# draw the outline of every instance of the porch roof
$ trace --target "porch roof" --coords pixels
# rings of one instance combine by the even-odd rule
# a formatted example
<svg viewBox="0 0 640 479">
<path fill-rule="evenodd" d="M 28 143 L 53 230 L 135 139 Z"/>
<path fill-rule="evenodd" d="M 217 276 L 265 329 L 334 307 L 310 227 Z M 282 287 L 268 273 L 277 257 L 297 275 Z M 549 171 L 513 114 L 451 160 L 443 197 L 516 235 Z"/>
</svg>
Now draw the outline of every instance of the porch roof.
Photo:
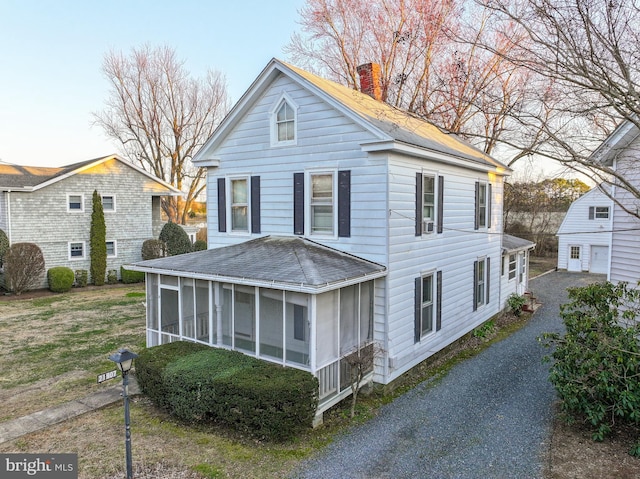
<svg viewBox="0 0 640 479">
<path fill-rule="evenodd" d="M 387 267 L 319 244 L 304 238 L 290 237 L 264 236 L 260 238 L 233 245 L 186 254 L 138 262 L 126 266 L 127 269 L 174 276 L 178 276 L 304 292 L 315 294 L 385 276 Z"/>
<path fill-rule="evenodd" d="M 528 240 L 511 235 L 507 234 L 503 234 L 502 239 L 502 247 L 503 253 L 509 253 L 521 250 L 530 249 L 534 248 L 537 244 Z"/>
</svg>

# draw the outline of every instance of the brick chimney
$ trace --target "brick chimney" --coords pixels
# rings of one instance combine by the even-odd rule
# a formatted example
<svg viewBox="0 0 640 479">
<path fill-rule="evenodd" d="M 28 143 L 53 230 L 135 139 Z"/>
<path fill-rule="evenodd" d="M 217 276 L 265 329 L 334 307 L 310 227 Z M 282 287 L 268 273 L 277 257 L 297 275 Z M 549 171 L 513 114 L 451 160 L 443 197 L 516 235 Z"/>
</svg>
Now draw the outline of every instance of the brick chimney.
<svg viewBox="0 0 640 479">
<path fill-rule="evenodd" d="M 360 88 L 361 92 L 366 94 L 379 101 L 382 101 L 382 95 L 380 79 L 381 79 L 381 69 L 379 64 L 375 63 L 367 63 L 357 67 L 357 71 L 360 79 Z"/>
</svg>

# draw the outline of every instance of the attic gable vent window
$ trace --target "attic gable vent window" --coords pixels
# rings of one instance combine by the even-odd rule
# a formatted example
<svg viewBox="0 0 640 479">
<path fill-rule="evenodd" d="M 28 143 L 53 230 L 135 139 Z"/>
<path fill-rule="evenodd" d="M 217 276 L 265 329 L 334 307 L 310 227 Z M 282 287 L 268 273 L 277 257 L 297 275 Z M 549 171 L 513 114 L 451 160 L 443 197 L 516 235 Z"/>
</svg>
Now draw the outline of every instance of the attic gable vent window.
<svg viewBox="0 0 640 479">
<path fill-rule="evenodd" d="M 283 93 L 272 112 L 272 125 L 271 142 L 272 146 L 284 146 L 295 145 L 297 140 L 297 107 L 287 95 Z"/>
</svg>

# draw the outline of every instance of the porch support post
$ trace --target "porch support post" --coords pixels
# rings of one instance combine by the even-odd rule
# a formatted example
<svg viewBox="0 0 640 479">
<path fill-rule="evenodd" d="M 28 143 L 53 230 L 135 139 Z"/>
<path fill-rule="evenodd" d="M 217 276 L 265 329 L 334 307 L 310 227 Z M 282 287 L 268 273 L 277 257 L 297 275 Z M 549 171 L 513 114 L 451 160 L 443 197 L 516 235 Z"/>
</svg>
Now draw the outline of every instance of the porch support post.
<svg viewBox="0 0 640 479">
<path fill-rule="evenodd" d="M 214 283 L 214 295 L 216 320 L 217 334 L 216 332 L 217 341 L 217 345 L 220 346 L 223 344 L 222 317 L 222 306 L 221 297 L 222 283 Z"/>
</svg>

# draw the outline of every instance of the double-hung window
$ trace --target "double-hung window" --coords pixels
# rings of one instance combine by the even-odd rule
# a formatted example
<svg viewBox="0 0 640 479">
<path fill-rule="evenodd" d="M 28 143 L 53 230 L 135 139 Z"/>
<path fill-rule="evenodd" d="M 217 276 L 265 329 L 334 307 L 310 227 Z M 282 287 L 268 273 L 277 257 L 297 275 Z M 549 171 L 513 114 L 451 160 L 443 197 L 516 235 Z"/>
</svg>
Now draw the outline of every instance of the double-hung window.
<svg viewBox="0 0 640 479">
<path fill-rule="evenodd" d="M 609 207 L 607 206 L 598 206 L 592 207 L 594 206 L 590 207 L 589 208 L 589 218 L 590 220 L 597 219 L 608 219 L 609 217 Z"/>
<path fill-rule="evenodd" d="M 479 181 L 475 183 L 475 202 L 474 225 L 474 229 L 482 229 L 491 227 L 491 214 L 492 204 L 491 200 L 492 196 L 492 188 L 490 183 L 489 183 Z"/>
<path fill-rule="evenodd" d="M 218 232 L 253 233 L 260 233 L 261 225 L 260 212 L 261 208 L 260 189 L 260 176 L 242 177 L 218 178 L 217 183 L 218 189 L 217 193 L 218 203 Z"/>
<path fill-rule="evenodd" d="M 414 326 L 415 332 L 415 342 L 419 342 L 421 339 L 430 334 L 441 329 L 442 270 L 436 272 L 426 273 L 415 279 L 415 322 Z"/>
<path fill-rule="evenodd" d="M 67 194 L 67 211 L 72 212 L 84 212 L 84 203 L 82 194 Z"/>
<path fill-rule="evenodd" d="M 304 173 L 293 173 L 293 233 L 297 235 L 351 237 L 351 170 L 341 170 L 339 171 L 312 171 Z"/>
<path fill-rule="evenodd" d="M 516 260 L 517 256 L 514 252 L 513 254 L 509 254 L 509 262 L 508 279 L 510 280 L 516 278 L 517 262 Z"/>
<path fill-rule="evenodd" d="M 248 215 L 248 189 L 246 177 L 241 179 L 231 179 L 231 196 L 230 200 L 231 216 L 231 232 L 249 232 Z"/>
<path fill-rule="evenodd" d="M 473 310 L 475 311 L 481 306 L 489 303 L 490 297 L 490 257 L 485 257 L 474 261 L 473 280 Z"/>
<path fill-rule="evenodd" d="M 335 198 L 334 177 L 334 173 L 312 173 L 310 176 L 310 235 L 333 235 L 335 226 L 334 224 Z"/>
<path fill-rule="evenodd" d="M 117 250 L 116 241 L 106 241 L 106 247 L 107 257 L 117 257 Z"/>
<path fill-rule="evenodd" d="M 415 232 L 416 236 L 420 236 L 433 233 L 443 233 L 443 208 L 444 186 L 444 177 L 434 174 L 416 173 L 416 227 Z"/>
<path fill-rule="evenodd" d="M 103 195 L 101 198 L 104 213 L 105 212 L 114 212 L 116 211 L 116 207 L 115 196 L 113 195 Z"/>
</svg>

